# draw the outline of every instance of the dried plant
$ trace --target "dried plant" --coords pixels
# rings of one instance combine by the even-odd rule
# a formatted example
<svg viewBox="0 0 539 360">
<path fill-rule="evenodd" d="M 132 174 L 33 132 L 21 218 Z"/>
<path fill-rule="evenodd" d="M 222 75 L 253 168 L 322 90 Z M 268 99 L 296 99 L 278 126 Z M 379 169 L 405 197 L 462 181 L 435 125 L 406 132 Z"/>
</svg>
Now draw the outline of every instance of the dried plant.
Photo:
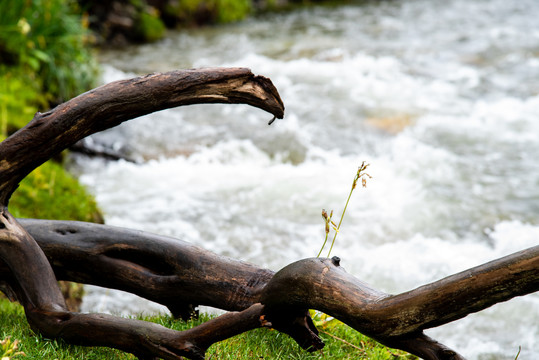
<svg viewBox="0 0 539 360">
<path fill-rule="evenodd" d="M 333 222 L 332 218 L 333 214 L 333 210 L 331 210 L 329 217 L 325 209 L 322 210 L 322 216 L 325 222 L 325 239 L 323 244 L 317 256 L 319 258 L 323 250 L 326 245 L 329 235 L 330 231 L 330 224 L 332 228 L 333 226 L 334 235 L 327 257 L 330 257 L 331 252 L 333 248 L 336 238 L 338 234 L 345 214 L 351 197 L 353 192 L 357 186 L 358 181 L 361 180 L 362 186 L 366 187 L 367 182 L 366 178 L 372 178 L 369 174 L 365 172 L 370 164 L 366 164 L 364 160 L 360 166 L 359 166 L 353 181 L 353 183 L 338 225 Z"/>
<path fill-rule="evenodd" d="M 3 340 L 0 341 L 0 359 L 3 360 L 9 360 L 17 356 L 22 355 L 20 356 L 25 356 L 25 353 L 21 351 L 17 351 L 19 343 L 19 340 L 16 340 L 12 341 L 10 335 Z"/>
</svg>

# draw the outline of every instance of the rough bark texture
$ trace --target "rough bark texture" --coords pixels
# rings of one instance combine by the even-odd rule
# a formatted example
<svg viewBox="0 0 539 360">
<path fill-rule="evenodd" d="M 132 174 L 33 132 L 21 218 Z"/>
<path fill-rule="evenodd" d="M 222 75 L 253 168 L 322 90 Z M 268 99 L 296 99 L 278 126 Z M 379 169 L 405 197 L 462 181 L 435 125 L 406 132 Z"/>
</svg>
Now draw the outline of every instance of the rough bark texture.
<svg viewBox="0 0 539 360">
<path fill-rule="evenodd" d="M 241 311 L 260 301 L 260 295 L 264 287 L 274 275 L 272 271 L 260 268 L 245 262 L 217 255 L 194 245 L 180 240 L 139 231 L 103 225 L 79 222 L 20 219 L 20 223 L 37 241 L 53 267 L 58 279 L 78 282 L 123 290 L 167 306 L 176 317 L 190 317 L 190 308 L 200 305 L 206 305 L 230 311 Z"/>
<path fill-rule="evenodd" d="M 244 262 L 220 256 L 179 240 L 132 230 L 88 223 L 14 219 L 7 209 L 9 198 L 21 179 L 41 163 L 88 135 L 141 115 L 173 106 L 212 102 L 245 103 L 261 108 L 280 118 L 285 110 L 276 90 L 268 79 L 252 75 L 248 69 L 204 69 L 157 74 L 109 84 L 84 94 L 44 114 L 38 113 L 27 126 L 0 144 L 0 290 L 21 302 L 31 327 L 49 337 L 60 337 L 77 344 L 115 347 L 135 354 L 142 359 L 179 359 L 183 357 L 202 360 L 207 348 L 213 343 L 258 327 L 271 327 L 290 335 L 305 349 L 314 350 L 324 347 L 306 310 L 316 309 L 338 318 L 355 329 L 389 346 L 405 350 L 428 360 L 463 360 L 462 356 L 423 334 L 423 330 L 453 321 L 502 301 L 539 290 L 539 245 L 401 294 L 392 295 L 377 291 L 344 271 L 337 257 L 305 259 L 289 265 L 276 273 Z M 190 330 L 179 332 L 154 324 L 99 314 L 82 314 L 68 311 L 57 284 L 57 278 L 129 291 L 167 306 L 175 316 L 189 317 L 196 305 L 207 305 L 232 311 Z"/>
</svg>

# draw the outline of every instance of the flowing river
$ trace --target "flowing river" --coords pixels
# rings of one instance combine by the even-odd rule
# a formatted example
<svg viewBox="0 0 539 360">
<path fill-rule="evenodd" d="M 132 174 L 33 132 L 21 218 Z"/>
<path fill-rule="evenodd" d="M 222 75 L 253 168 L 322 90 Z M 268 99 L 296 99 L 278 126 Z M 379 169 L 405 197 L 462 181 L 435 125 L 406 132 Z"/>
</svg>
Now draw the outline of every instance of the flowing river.
<svg viewBox="0 0 539 360">
<path fill-rule="evenodd" d="M 243 105 L 197 105 L 154 113 L 92 137 L 93 142 L 125 153 L 139 162 L 76 158 L 73 169 L 96 196 L 108 224 L 145 230 L 187 240 L 217 253 L 248 261 L 276 270 L 296 260 L 317 255 L 325 236 L 321 209 L 333 210 L 339 219 L 358 166 L 364 161 L 369 162 L 367 188 L 358 187 L 354 192 L 332 253 L 341 257 L 344 269 L 378 289 L 392 293 L 402 292 L 539 243 L 539 3 L 535 0 L 453 0 L 447 1 L 409 0 L 401 1 L 370 1 L 334 7 L 314 7 L 281 14 L 271 14 L 231 25 L 171 32 L 161 42 L 101 53 L 105 82 L 156 71 L 209 66 L 241 66 L 272 79 L 286 104 L 286 117 L 268 126 L 271 114 Z M 517 298 L 426 333 L 470 358 L 482 360 L 515 359 L 521 346 L 520 360 L 539 360 L 539 293 Z M 165 309 L 121 293 L 89 286 L 83 309 L 119 313 Z"/>
</svg>

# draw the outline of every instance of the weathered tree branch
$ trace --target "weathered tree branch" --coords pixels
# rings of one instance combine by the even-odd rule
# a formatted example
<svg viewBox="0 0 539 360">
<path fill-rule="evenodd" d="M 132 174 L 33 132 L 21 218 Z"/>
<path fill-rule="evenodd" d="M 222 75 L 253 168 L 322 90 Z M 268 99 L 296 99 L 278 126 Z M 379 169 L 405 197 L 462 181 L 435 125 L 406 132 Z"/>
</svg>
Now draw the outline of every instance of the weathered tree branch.
<svg viewBox="0 0 539 360">
<path fill-rule="evenodd" d="M 7 205 L 8 200 L 20 181 L 35 168 L 58 153 L 85 137 L 97 132 L 116 126 L 125 121 L 160 110 L 185 105 L 207 103 L 228 103 L 235 104 L 244 103 L 266 110 L 278 118 L 282 118 L 284 114 L 284 106 L 277 91 L 269 79 L 253 75 L 249 69 L 241 68 L 211 68 L 157 73 L 132 79 L 113 82 L 90 91 L 72 99 L 45 113 L 37 113 L 28 125 L 2 142 L 0 149 L 0 204 Z"/>
<path fill-rule="evenodd" d="M 197 305 L 206 305 L 228 310 L 244 310 L 257 303 L 262 303 L 267 308 L 260 314 L 275 327 L 283 329 L 305 347 L 320 348 L 316 335 L 304 314 L 307 309 L 317 309 L 337 318 L 359 331 L 389 346 L 402 349 L 427 359 L 463 359 L 460 355 L 424 335 L 423 330 L 442 325 L 488 307 L 496 303 L 539 290 L 539 246 L 534 247 L 459 273 L 399 295 L 391 295 L 375 290 L 343 270 L 338 259 L 307 259 L 291 264 L 275 274 L 247 263 L 219 256 L 183 241 L 143 232 L 102 225 L 73 222 L 20 219 L 21 224 L 36 239 L 53 266 L 58 278 L 125 290 L 162 304 L 172 309 L 188 309 Z M 8 270 L 0 265 L 0 274 Z M 183 315 L 185 311 L 176 311 L 176 315 Z"/>
<path fill-rule="evenodd" d="M 424 335 L 423 330 L 445 324 L 509 299 L 534 292 L 539 290 L 539 245 L 457 274 L 399 295 L 389 295 L 375 290 L 348 274 L 340 267 L 338 258 L 328 259 L 308 259 L 299 261 L 288 266 L 277 272 L 264 290 L 261 301 L 270 311 L 274 307 L 304 308 L 306 305 L 332 315 L 359 331 L 386 345 L 408 351 L 425 359 L 464 359 L 460 355 Z"/>
<path fill-rule="evenodd" d="M 59 280 L 67 280 L 123 290 L 167 306 L 175 316 L 190 317 L 189 308 L 201 305 L 210 306 L 230 311 L 241 311 L 260 301 L 260 295 L 264 287 L 274 275 L 273 271 L 260 268 L 248 263 L 218 255 L 186 242 L 172 238 L 124 228 L 81 222 L 19 219 L 20 224 L 38 241 L 39 246 L 43 249 Z"/>
</svg>

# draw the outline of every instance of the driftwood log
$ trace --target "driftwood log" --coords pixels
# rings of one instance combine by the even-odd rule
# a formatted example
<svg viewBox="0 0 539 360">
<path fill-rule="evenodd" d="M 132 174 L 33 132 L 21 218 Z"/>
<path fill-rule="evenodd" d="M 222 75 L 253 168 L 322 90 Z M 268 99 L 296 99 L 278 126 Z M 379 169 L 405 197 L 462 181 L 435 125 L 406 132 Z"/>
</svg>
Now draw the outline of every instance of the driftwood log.
<svg viewBox="0 0 539 360">
<path fill-rule="evenodd" d="M 282 119 L 284 107 L 277 91 L 269 79 L 254 75 L 246 68 L 177 71 L 111 83 L 81 95 L 44 114 L 38 113 L 28 125 L 0 144 L 0 290 L 23 305 L 29 323 L 34 330 L 52 338 L 59 337 L 76 344 L 114 347 L 134 354 L 141 359 L 203 359 L 206 350 L 211 344 L 257 327 L 270 327 L 288 334 L 307 350 L 321 349 L 323 344 L 306 310 L 317 309 L 337 318 L 359 331 L 388 346 L 405 350 L 428 360 L 465 359 L 460 355 L 423 334 L 423 330 L 445 324 L 503 301 L 539 290 L 539 245 L 401 294 L 392 295 L 377 291 L 344 271 L 337 257 L 304 259 L 287 266 L 276 273 L 244 262 L 220 256 L 179 240 L 132 230 L 80 222 L 14 219 L 8 210 L 9 198 L 22 179 L 43 162 L 90 134 L 115 126 L 122 122 L 157 110 L 196 103 L 243 103 L 258 107 Z M 174 331 L 155 324 L 101 314 L 82 314 L 68 311 L 56 280 L 68 280 L 124 290 L 167 306 L 175 317 L 189 317 L 197 305 L 207 305 L 230 311 L 225 314 L 187 331 Z"/>
</svg>

